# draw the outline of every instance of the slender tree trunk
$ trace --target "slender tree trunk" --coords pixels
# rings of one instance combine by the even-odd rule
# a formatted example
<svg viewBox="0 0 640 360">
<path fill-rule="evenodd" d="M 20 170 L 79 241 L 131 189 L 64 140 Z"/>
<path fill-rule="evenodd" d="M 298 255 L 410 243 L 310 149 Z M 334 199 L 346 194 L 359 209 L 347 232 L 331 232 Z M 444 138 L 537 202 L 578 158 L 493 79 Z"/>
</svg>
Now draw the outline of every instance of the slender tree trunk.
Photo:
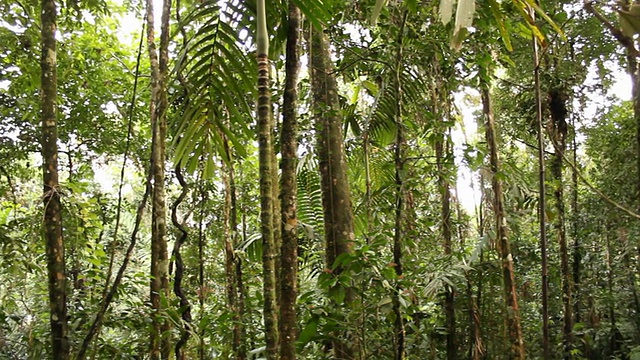
<svg viewBox="0 0 640 360">
<path fill-rule="evenodd" d="M 62 227 L 62 215 L 59 190 L 58 173 L 57 91 L 57 63 L 56 48 L 57 12 L 55 0 L 43 0 L 41 4 L 41 36 L 42 46 L 41 69 L 41 118 L 42 128 L 41 149 L 43 160 L 43 179 L 44 187 L 43 192 L 44 214 L 43 230 L 46 247 L 48 278 L 50 322 L 51 329 L 52 355 L 54 359 L 64 360 L 69 359 L 69 349 L 67 315 L 65 254 Z"/>
<path fill-rule="evenodd" d="M 225 237 L 225 271 L 227 275 L 227 286 L 229 307 L 233 312 L 233 317 L 234 321 L 232 346 L 233 352 L 233 358 L 237 360 L 242 360 L 246 359 L 246 348 L 244 344 L 244 328 L 243 324 L 244 310 L 244 294 L 242 278 L 242 268 L 241 259 L 235 255 L 234 249 L 238 246 L 239 242 L 237 212 L 237 205 L 234 164 L 233 156 L 227 139 L 223 133 L 221 136 L 224 140 L 224 148 L 230 163 L 223 168 L 227 171 L 223 177 L 225 185 L 225 216 L 228 221 L 228 226 Z"/>
<path fill-rule="evenodd" d="M 611 245 L 611 239 L 612 225 L 609 220 L 605 229 L 606 235 L 606 251 L 607 273 L 607 289 L 609 298 L 614 300 L 614 285 L 613 262 L 613 249 Z M 613 300 L 608 302 L 609 317 L 611 324 L 609 343 L 609 356 L 613 358 L 620 346 L 620 340 L 619 331 L 617 327 L 617 318 Z"/>
<path fill-rule="evenodd" d="M 395 219 L 393 249 L 393 255 L 395 267 L 395 274 L 399 280 L 403 275 L 402 252 L 402 241 L 406 233 L 405 224 L 405 207 L 404 174 L 406 173 L 404 165 L 405 149 L 406 145 L 405 140 L 404 124 L 402 118 L 402 114 L 403 91 L 401 82 L 403 69 L 402 59 L 403 55 L 403 43 L 404 29 L 408 12 L 404 11 L 402 17 L 396 42 L 395 76 L 394 81 L 396 97 L 395 121 L 396 133 L 396 139 L 394 149 L 395 175 Z M 395 355 L 395 360 L 403 360 L 405 357 L 405 329 L 402 311 L 401 310 L 400 297 L 403 291 L 401 284 L 397 283 L 393 296 L 393 309 L 395 317 L 394 323 Z"/>
<path fill-rule="evenodd" d="M 477 289 L 475 299 L 473 297 L 471 289 L 471 285 L 469 282 L 470 320 L 470 327 L 472 330 L 469 336 L 469 358 L 475 360 L 480 360 L 484 353 L 484 346 L 482 342 L 481 325 L 481 315 L 480 310 L 482 303 L 483 277 L 482 271 L 478 269 L 477 277 L 478 279 Z M 485 200 L 485 178 L 482 172 L 480 172 L 480 189 L 482 196 L 481 201 L 477 208 L 478 224 L 478 232 L 479 238 L 484 238 L 485 234 L 484 202 Z M 479 252 L 479 260 L 482 264 L 484 253 L 482 247 Z"/>
<path fill-rule="evenodd" d="M 199 311 L 199 323 L 203 323 L 204 313 L 204 308 L 206 293 L 204 276 L 205 260 L 205 248 L 206 242 L 205 233 L 203 229 L 206 199 L 206 192 L 204 186 L 204 182 L 201 177 L 198 181 L 201 205 L 199 214 L 198 233 L 198 299 L 200 308 Z M 206 356 L 205 351 L 205 328 L 200 325 L 198 335 L 199 339 L 198 350 L 198 360 L 205 360 Z"/>
<path fill-rule="evenodd" d="M 450 157 L 449 148 L 447 144 L 446 135 L 447 129 L 443 127 L 438 135 L 435 145 L 436 159 L 436 163 L 438 174 L 438 184 L 440 192 L 441 204 L 442 204 L 440 216 L 442 237 L 444 241 L 443 246 L 445 255 L 450 256 L 452 251 L 451 203 L 450 184 L 448 178 L 448 172 L 445 166 L 445 157 Z M 447 359 L 457 359 L 457 348 L 456 341 L 455 318 L 454 293 L 452 287 L 446 287 L 444 294 L 445 325 L 447 330 L 446 343 L 446 349 Z M 441 76 L 439 59 L 433 58 L 433 66 L 435 74 L 436 86 L 432 91 L 433 112 L 438 117 L 444 118 L 449 116 L 450 104 L 448 91 L 440 80 Z M 446 104 L 444 110 L 440 107 L 441 102 Z"/>
<path fill-rule="evenodd" d="M 316 131 L 318 142 L 318 153 L 324 214 L 327 266 L 333 274 L 338 275 L 345 269 L 341 266 L 336 266 L 335 259 L 342 254 L 351 253 L 355 237 L 353 227 L 353 217 L 343 144 L 342 123 L 336 82 L 331 61 L 328 44 L 322 29 L 313 29 L 311 37 L 311 73 L 313 101 Z M 353 333 L 343 332 L 333 340 L 334 359 L 353 359 L 358 345 Z M 353 302 L 353 290 L 348 287 L 345 291 L 345 301 L 347 305 Z M 336 304 L 338 308 L 344 308 L 344 304 Z M 347 315 L 345 310 L 342 315 Z"/>
<path fill-rule="evenodd" d="M 450 186 L 446 172 L 444 163 L 445 159 L 445 147 L 448 148 L 444 139 L 444 133 L 436 143 L 436 159 L 438 171 L 438 179 L 441 195 L 441 201 L 442 205 L 441 212 L 441 226 L 444 243 L 444 253 L 448 256 L 452 255 L 451 205 L 451 201 Z M 447 333 L 447 359 L 452 360 L 457 359 L 456 331 L 455 326 L 455 315 L 454 292 L 451 287 L 447 287 L 445 291 L 445 299 L 444 303 Z"/>
<path fill-rule="evenodd" d="M 274 174 L 272 133 L 273 127 L 273 119 L 271 113 L 271 103 L 269 59 L 268 58 L 269 44 L 266 20 L 265 0 L 257 0 L 257 18 L 258 26 L 257 41 L 258 49 L 257 53 L 258 69 L 258 127 L 260 191 L 261 203 L 261 229 L 263 249 L 263 266 L 264 316 L 267 358 L 270 360 L 278 358 L 278 321 L 275 259 L 276 255 L 274 232 L 274 197 L 273 188 Z"/>
<path fill-rule="evenodd" d="M 575 304 L 574 309 L 574 315 L 575 323 L 581 323 L 581 298 L 580 294 L 581 276 L 582 251 L 579 237 L 578 226 L 579 215 L 578 200 L 578 179 L 577 168 L 572 171 L 572 209 L 573 260 L 572 267 L 572 276 L 574 283 Z M 577 165 L 577 145 L 575 129 L 576 129 L 574 121 L 571 126 L 574 130 L 572 141 L 573 159 L 573 163 Z"/>
<path fill-rule="evenodd" d="M 285 84 L 283 110 L 283 120 L 281 136 L 281 215 L 282 233 L 280 289 L 281 293 L 280 304 L 280 359 L 285 360 L 296 360 L 297 320 L 296 305 L 297 291 L 298 255 L 297 212 L 297 181 L 296 177 L 298 138 L 296 105 L 298 94 L 297 90 L 299 67 L 299 57 L 300 11 L 293 2 L 289 0 L 285 77 Z"/>
<path fill-rule="evenodd" d="M 492 175 L 492 185 L 494 196 L 493 202 L 496 227 L 496 237 L 502 261 L 502 268 L 505 297 L 507 309 L 507 326 L 510 344 L 509 359 L 525 359 L 524 346 L 515 283 L 515 278 L 513 266 L 513 260 L 511 252 L 507 226 L 504 210 L 504 201 L 503 196 L 502 183 L 498 176 L 500 169 L 498 154 L 498 148 L 495 131 L 495 121 L 491 101 L 489 87 L 485 84 L 481 90 L 483 109 L 486 120 L 485 126 L 486 130 L 486 139 L 490 155 L 490 167 Z"/>
<path fill-rule="evenodd" d="M 563 319 L 563 335 L 564 359 L 570 359 L 573 341 L 573 307 L 572 284 L 568 250 L 565 226 L 565 213 L 563 183 L 563 160 L 566 147 L 567 124 L 566 121 L 566 95 L 558 89 L 550 92 L 549 96 L 550 102 L 549 106 L 552 119 L 554 142 L 555 154 L 552 166 L 552 172 L 554 177 L 555 183 L 554 193 L 557 216 L 555 226 L 558 237 L 560 252 L 562 279 L 562 293 L 564 309 Z"/>
<path fill-rule="evenodd" d="M 544 132 L 540 78 L 540 64 L 537 39 L 533 36 L 534 74 L 536 101 L 537 137 L 538 141 L 538 159 L 539 175 L 538 179 L 539 189 L 539 200 L 538 209 L 540 233 L 541 265 L 542 308 L 543 326 L 542 342 L 543 352 L 543 359 L 550 359 L 549 333 L 548 290 L 547 240 L 546 231 L 546 188 L 545 183 L 546 179 L 545 172 Z"/>
<path fill-rule="evenodd" d="M 152 128 L 152 145 L 151 168 L 153 179 L 152 204 L 151 273 L 150 296 L 153 313 L 153 323 L 151 337 L 151 360 L 161 359 L 165 360 L 170 358 L 171 352 L 170 322 L 163 317 L 162 298 L 169 298 L 169 284 L 168 267 L 169 263 L 167 245 L 167 227 L 166 220 L 167 212 L 164 181 L 165 173 L 164 167 L 166 154 L 166 123 L 167 95 L 165 89 L 166 79 L 168 72 L 168 26 L 171 0 L 164 0 L 161 25 L 160 54 L 159 61 L 154 36 L 154 15 L 153 2 L 149 0 L 147 4 L 147 42 L 149 54 L 151 71 L 151 84 L 152 94 L 150 107 Z"/>
<path fill-rule="evenodd" d="M 236 286 L 237 282 L 235 278 L 236 275 L 234 249 L 234 240 L 233 240 L 235 229 L 231 226 L 232 206 L 232 191 L 230 179 L 231 167 L 231 158 L 225 139 L 225 150 L 227 150 L 227 157 L 229 160 L 229 165 L 222 163 L 222 179 L 224 186 L 224 219 L 223 223 L 224 241 L 225 265 L 227 304 L 229 311 L 233 314 L 234 324 L 232 335 L 232 341 L 231 346 L 233 354 L 233 358 L 237 358 L 238 351 L 241 344 L 241 340 L 239 332 L 238 311 L 237 291 Z M 224 140 L 224 135 L 221 135 Z"/>
</svg>

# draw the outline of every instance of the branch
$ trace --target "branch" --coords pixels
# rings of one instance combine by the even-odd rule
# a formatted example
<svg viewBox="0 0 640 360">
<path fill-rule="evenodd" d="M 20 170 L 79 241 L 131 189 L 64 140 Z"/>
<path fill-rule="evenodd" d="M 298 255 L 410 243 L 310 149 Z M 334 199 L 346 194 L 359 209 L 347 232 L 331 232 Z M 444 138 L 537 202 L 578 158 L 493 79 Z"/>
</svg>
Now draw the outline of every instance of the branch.
<svg viewBox="0 0 640 360">
<path fill-rule="evenodd" d="M 584 175 L 578 169 L 575 163 L 569 160 L 563 152 L 562 157 L 565 163 L 567 163 L 578 176 L 584 183 L 587 187 L 595 193 L 606 202 L 627 214 L 633 218 L 640 220 L 640 214 L 623 205 L 612 199 L 605 194 L 588 181 Z M 553 137 L 548 130 L 546 132 L 549 137 L 550 138 L 555 150 L 558 151 L 559 147 L 558 143 Z"/>
<path fill-rule="evenodd" d="M 623 34 L 621 30 L 614 25 L 603 15 L 599 11 L 593 7 L 593 4 L 591 0 L 584 0 L 584 6 L 585 10 L 595 16 L 610 32 L 618 41 L 621 44 L 625 47 L 631 56 L 635 57 L 639 56 L 638 52 L 633 43 L 633 39 Z"/>
</svg>

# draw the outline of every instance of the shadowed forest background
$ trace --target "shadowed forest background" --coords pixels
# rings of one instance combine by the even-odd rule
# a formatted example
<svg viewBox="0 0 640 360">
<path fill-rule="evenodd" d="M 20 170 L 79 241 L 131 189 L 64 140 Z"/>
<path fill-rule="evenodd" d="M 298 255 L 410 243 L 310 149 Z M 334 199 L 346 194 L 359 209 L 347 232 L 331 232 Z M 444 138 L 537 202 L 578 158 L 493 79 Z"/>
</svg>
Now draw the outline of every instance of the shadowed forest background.
<svg viewBox="0 0 640 360">
<path fill-rule="evenodd" d="M 640 5 L 631 1 L 440 0 L 373 0 L 205 1 L 0 0 L 0 359 L 359 359 L 640 359 L 640 67 L 639 62 Z"/>
</svg>

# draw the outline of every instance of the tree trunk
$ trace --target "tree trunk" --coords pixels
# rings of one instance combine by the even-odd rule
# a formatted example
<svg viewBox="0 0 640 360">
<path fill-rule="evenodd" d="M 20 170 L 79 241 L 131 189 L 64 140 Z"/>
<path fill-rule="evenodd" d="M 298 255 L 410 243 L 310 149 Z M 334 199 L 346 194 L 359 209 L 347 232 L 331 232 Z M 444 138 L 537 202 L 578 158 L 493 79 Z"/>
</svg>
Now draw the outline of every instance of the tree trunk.
<svg viewBox="0 0 640 360">
<path fill-rule="evenodd" d="M 57 82 L 56 31 L 57 12 L 55 0 L 43 0 L 41 14 L 41 36 L 42 46 L 41 69 L 41 120 L 42 126 L 41 151 L 43 159 L 43 180 L 44 186 L 43 193 L 44 213 L 43 230 L 46 246 L 49 298 L 49 303 L 52 349 L 52 358 L 63 360 L 69 359 L 68 325 L 67 320 L 65 258 L 64 245 L 62 229 L 62 217 L 58 178 L 57 115 Z"/>
<path fill-rule="evenodd" d="M 492 187 L 494 195 L 493 203 L 496 226 L 496 237 L 501 258 L 505 297 L 507 309 L 507 326 L 510 345 L 510 350 L 509 359 L 525 359 L 525 355 L 515 283 L 515 278 L 513 266 L 513 260 L 510 248 L 507 225 L 504 212 L 504 201 L 503 196 L 502 183 L 498 176 L 500 169 L 498 154 L 498 148 L 495 131 L 495 124 L 489 88 L 485 83 L 481 90 L 483 109 L 486 121 L 485 125 L 486 135 L 486 139 L 490 155 L 490 168 L 492 176 Z"/>
<path fill-rule="evenodd" d="M 241 339 L 239 331 L 239 325 L 237 301 L 235 258 L 234 251 L 234 238 L 235 228 L 231 226 L 232 208 L 232 192 L 230 176 L 232 171 L 231 164 L 231 156 L 224 135 L 221 134 L 222 139 L 225 139 L 225 149 L 227 152 L 228 165 L 222 162 L 222 181 L 224 185 L 224 201 L 223 222 L 225 267 L 227 302 L 228 309 L 233 315 L 234 322 L 231 347 L 233 354 L 232 358 L 237 359 L 237 355 L 241 344 Z"/>
<path fill-rule="evenodd" d="M 548 360 L 550 357 L 549 332 L 549 320 L 548 303 L 549 299 L 548 292 L 549 288 L 548 283 L 548 279 L 546 221 L 546 179 L 544 141 L 544 127 L 543 122 L 542 99 L 540 80 L 540 64 L 537 38 L 533 37 L 534 76 L 536 101 L 536 111 L 538 154 L 538 158 L 539 178 L 538 176 L 539 193 L 538 210 L 540 234 L 541 266 L 541 276 L 542 316 L 543 320 L 542 331 L 542 337 L 543 359 Z"/>
<path fill-rule="evenodd" d="M 469 342 L 469 358 L 475 360 L 480 360 L 485 352 L 484 346 L 482 341 L 481 324 L 481 316 L 480 309 L 482 304 L 483 276 L 482 269 L 477 269 L 477 289 L 475 299 L 472 294 L 470 280 L 468 287 L 470 305 L 469 314 L 470 327 Z M 479 185 L 482 196 L 481 201 L 477 208 L 478 224 L 478 232 L 479 238 L 485 238 L 485 232 L 484 204 L 485 198 L 485 177 L 482 171 L 480 173 Z M 484 251 L 480 247 L 479 256 L 479 260 L 481 264 L 484 259 Z"/>
<path fill-rule="evenodd" d="M 334 275 L 338 275 L 345 270 L 342 266 L 336 266 L 335 261 L 340 254 L 351 253 L 355 237 L 353 227 L 353 217 L 343 144 L 342 121 L 339 115 L 340 111 L 336 81 L 334 75 L 327 41 L 322 29 L 313 29 L 311 37 L 311 83 L 316 133 L 318 144 L 318 151 L 325 230 L 325 241 L 327 266 Z M 352 333 L 343 332 L 333 340 L 334 359 L 354 359 L 354 350 L 359 347 Z M 353 290 L 348 287 L 345 291 L 345 301 L 347 305 L 353 301 Z M 336 304 L 337 308 L 344 308 L 344 304 Z M 343 310 L 345 317 L 347 312 Z"/>
<path fill-rule="evenodd" d="M 300 11 L 293 2 L 289 0 L 285 77 L 285 84 L 283 110 L 283 120 L 281 138 L 281 213 L 282 234 L 280 288 L 281 293 L 280 304 L 280 359 L 285 360 L 296 360 L 297 320 L 296 305 L 297 293 L 298 253 L 297 214 L 297 180 L 296 176 L 297 160 L 297 118 L 296 107 L 298 94 L 297 90 L 299 67 L 299 55 Z"/>
<path fill-rule="evenodd" d="M 401 279 L 403 274 L 402 253 L 402 241 L 406 233 L 405 206 L 404 176 L 405 172 L 404 164 L 405 148 L 406 147 L 404 125 L 402 118 L 402 73 L 404 68 L 402 63 L 403 51 L 403 38 L 407 12 L 404 10 L 401 20 L 396 41 L 395 77 L 394 81 L 396 100 L 395 118 L 396 136 L 394 147 L 395 177 L 395 220 L 393 246 L 393 261 L 395 265 L 394 270 L 398 279 Z M 405 357 L 405 328 L 403 316 L 401 309 L 400 298 L 403 290 L 399 280 L 393 295 L 393 309 L 395 317 L 394 321 L 395 355 L 395 360 L 403 360 Z"/>
<path fill-rule="evenodd" d="M 579 218 L 578 197 L 578 185 L 579 187 L 577 168 L 573 168 L 572 173 L 572 217 L 573 253 L 572 274 L 574 285 L 575 300 L 574 315 L 575 323 L 581 323 L 581 305 L 582 303 L 580 294 L 581 276 L 582 251 L 579 236 L 579 227 L 578 222 Z M 572 142 L 573 163 L 577 165 L 577 143 L 575 129 L 576 129 L 575 124 L 572 120 L 572 127 L 574 131 Z"/>
<path fill-rule="evenodd" d="M 552 119 L 555 152 L 552 166 L 552 170 L 555 186 L 554 191 L 555 203 L 557 215 L 555 226 L 558 237 L 560 252 L 562 279 L 562 295 L 564 308 L 563 321 L 563 343 L 564 351 L 563 358 L 568 360 L 571 356 L 573 337 L 573 319 L 572 302 L 573 304 L 571 273 L 570 268 L 565 226 L 565 213 L 563 184 L 563 161 L 566 144 L 567 127 L 566 118 L 567 111 L 566 106 L 566 95 L 558 89 L 550 92 L 549 96 L 550 102 L 549 106 Z"/>
<path fill-rule="evenodd" d="M 234 250 L 239 243 L 238 238 L 237 204 L 235 182 L 234 162 L 232 153 L 227 138 L 222 132 L 220 135 L 224 142 L 224 149 L 228 160 L 228 164 L 222 163 L 223 174 L 222 178 L 225 188 L 224 232 L 225 246 L 225 267 L 227 299 L 228 306 L 233 314 L 233 319 L 234 323 L 233 328 L 232 343 L 233 359 L 242 360 L 246 359 L 246 350 L 244 344 L 244 338 L 243 315 L 244 311 L 242 289 L 242 270 L 240 259 L 236 256 Z"/>
<path fill-rule="evenodd" d="M 441 224 L 442 234 L 444 241 L 444 253 L 449 257 L 452 253 L 452 247 L 451 212 L 450 205 L 451 201 L 450 186 L 444 165 L 445 157 L 445 147 L 448 149 L 444 139 L 446 135 L 442 134 L 436 144 L 436 159 L 438 171 L 438 180 L 441 193 L 441 200 L 442 204 L 441 213 Z M 454 360 L 458 358 L 457 353 L 455 321 L 455 315 L 454 292 L 452 288 L 448 286 L 445 290 L 445 296 L 444 307 L 445 311 L 447 334 L 446 343 L 447 355 L 447 359 Z M 447 158 L 450 152 L 447 150 Z"/>
<path fill-rule="evenodd" d="M 201 177 L 198 182 L 200 199 L 201 203 L 198 219 L 198 289 L 199 313 L 199 322 L 203 324 L 205 298 L 207 292 L 205 288 L 205 281 L 204 277 L 205 273 L 205 251 L 206 241 L 204 229 L 205 207 L 207 200 L 207 193 L 204 186 L 204 182 Z M 199 340 L 198 349 L 198 360 L 206 360 L 205 345 L 205 328 L 199 325 L 199 331 L 198 336 Z"/>
<path fill-rule="evenodd" d="M 451 210 L 451 187 L 449 181 L 449 176 L 448 169 L 445 168 L 445 158 L 451 158 L 451 153 L 448 145 L 447 134 L 447 127 L 440 127 L 435 145 L 436 163 L 438 174 L 438 184 L 440 192 L 441 204 L 442 204 L 440 216 L 442 237 L 444 241 L 443 246 L 445 255 L 450 256 L 452 253 L 452 233 Z M 447 330 L 446 341 L 446 353 L 447 359 L 458 359 L 457 352 L 455 321 L 454 290 L 449 286 L 446 286 L 444 293 L 445 326 Z M 433 112 L 437 118 L 449 118 L 451 105 L 448 91 L 442 81 L 440 60 L 434 56 L 433 63 L 434 77 L 436 80 L 436 84 L 432 91 L 432 100 Z M 471 294 L 470 282 L 468 290 Z M 439 104 L 445 104 L 443 107 Z"/>
<path fill-rule="evenodd" d="M 153 322 L 151 336 L 151 359 L 169 359 L 171 353 L 170 322 L 163 316 L 162 297 L 168 298 L 169 290 L 167 238 L 166 234 L 167 230 L 166 218 L 167 212 L 164 181 L 165 173 L 164 167 L 166 154 L 166 113 L 167 107 L 166 80 L 168 72 L 168 26 L 171 1 L 165 0 L 163 5 L 160 46 L 160 57 L 159 62 L 154 35 L 154 20 L 153 1 L 147 0 L 147 42 L 149 54 L 151 73 L 151 85 L 152 93 L 150 106 L 152 129 L 152 144 L 151 169 L 153 180 L 152 203 L 151 271 L 150 296 L 153 313 Z"/>
<path fill-rule="evenodd" d="M 258 127 L 260 192 L 261 204 L 261 228 L 263 252 L 263 266 L 264 316 L 267 358 L 270 360 L 278 358 L 278 320 L 276 288 L 275 260 L 276 254 L 274 232 L 274 218 L 273 167 L 273 143 L 272 139 L 273 121 L 271 114 L 271 101 L 269 65 L 268 53 L 269 45 L 266 20 L 265 0 L 257 0 L 257 13 L 258 31 L 257 35 L 258 89 Z"/>
</svg>

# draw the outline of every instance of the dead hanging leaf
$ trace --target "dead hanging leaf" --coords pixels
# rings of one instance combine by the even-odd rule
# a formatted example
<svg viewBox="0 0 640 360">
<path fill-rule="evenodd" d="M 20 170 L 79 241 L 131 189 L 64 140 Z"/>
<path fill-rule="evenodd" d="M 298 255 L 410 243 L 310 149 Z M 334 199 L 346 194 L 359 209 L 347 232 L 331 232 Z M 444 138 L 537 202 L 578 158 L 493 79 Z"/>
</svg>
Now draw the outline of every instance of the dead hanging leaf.
<svg viewBox="0 0 640 360">
<path fill-rule="evenodd" d="M 471 27 L 472 23 L 475 10 L 475 0 L 460 0 L 457 7 L 456 12 L 455 29 Z"/>
<path fill-rule="evenodd" d="M 443 25 L 447 25 L 451 20 L 453 13 L 453 5 L 455 1 L 456 0 L 442 0 L 440 1 L 439 10 L 439 14 L 441 21 Z"/>
<path fill-rule="evenodd" d="M 455 51 L 460 51 L 462 44 L 468 33 L 467 29 L 466 28 L 462 28 L 456 31 L 455 31 L 450 44 L 451 48 Z"/>
<path fill-rule="evenodd" d="M 457 6 L 456 12 L 456 16 L 454 28 L 454 32 L 453 36 L 451 40 L 451 46 L 455 51 L 459 51 L 461 47 L 462 43 L 466 36 L 468 32 L 467 28 L 472 26 L 473 19 L 475 12 L 475 0 L 459 0 Z"/>
</svg>

